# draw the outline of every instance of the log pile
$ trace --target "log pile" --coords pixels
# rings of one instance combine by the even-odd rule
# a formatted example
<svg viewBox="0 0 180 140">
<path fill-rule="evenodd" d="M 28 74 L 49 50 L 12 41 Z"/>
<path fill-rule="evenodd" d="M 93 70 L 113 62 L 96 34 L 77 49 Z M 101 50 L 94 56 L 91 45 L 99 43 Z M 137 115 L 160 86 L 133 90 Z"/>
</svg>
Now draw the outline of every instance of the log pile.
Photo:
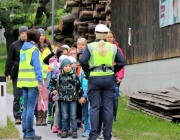
<svg viewBox="0 0 180 140">
<path fill-rule="evenodd" d="M 107 25 L 110 29 L 111 27 L 111 0 L 76 0 L 72 1 L 66 1 L 66 7 L 70 7 L 72 8 L 71 13 L 65 16 L 61 16 L 59 22 L 58 26 L 59 32 L 56 32 L 54 36 L 55 41 L 70 45 L 71 46 L 76 46 L 77 40 L 78 38 L 83 37 L 87 39 L 88 43 L 94 41 L 95 39 L 95 33 L 94 35 L 95 26 L 100 23 Z"/>
<path fill-rule="evenodd" d="M 180 121 L 180 88 L 175 87 L 171 87 L 160 91 L 154 91 L 142 90 L 137 92 L 139 93 L 135 93 L 131 95 L 130 94 L 130 99 L 128 103 L 128 106 L 133 109 L 137 110 L 141 110 L 142 112 L 150 115 L 157 116 L 158 118 L 167 120 L 170 122 L 175 122 Z"/>
</svg>

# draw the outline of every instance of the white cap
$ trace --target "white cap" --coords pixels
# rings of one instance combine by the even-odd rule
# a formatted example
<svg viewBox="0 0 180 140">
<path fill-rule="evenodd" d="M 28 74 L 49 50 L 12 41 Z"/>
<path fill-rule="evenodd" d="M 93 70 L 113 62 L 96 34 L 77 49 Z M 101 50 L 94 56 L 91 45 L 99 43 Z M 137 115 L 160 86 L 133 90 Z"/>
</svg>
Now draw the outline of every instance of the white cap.
<svg viewBox="0 0 180 140">
<path fill-rule="evenodd" d="M 105 25 L 103 24 L 99 24 L 95 27 L 95 31 L 100 32 L 109 32 L 110 31 L 108 27 Z"/>
<path fill-rule="evenodd" d="M 71 48 L 67 45 L 62 45 L 63 48 L 69 49 Z"/>
<path fill-rule="evenodd" d="M 76 63 L 76 60 L 73 56 L 69 56 L 68 58 L 71 62 L 72 63 Z"/>
<path fill-rule="evenodd" d="M 61 55 L 59 58 L 59 62 L 61 66 L 61 62 L 65 59 L 69 57 L 65 55 Z"/>
</svg>

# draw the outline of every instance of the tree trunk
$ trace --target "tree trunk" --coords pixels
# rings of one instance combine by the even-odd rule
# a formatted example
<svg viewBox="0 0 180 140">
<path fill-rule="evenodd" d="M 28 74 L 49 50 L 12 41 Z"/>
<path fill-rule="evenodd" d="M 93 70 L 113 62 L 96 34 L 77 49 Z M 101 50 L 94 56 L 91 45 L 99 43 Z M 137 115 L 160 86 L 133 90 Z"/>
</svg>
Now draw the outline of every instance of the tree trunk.
<svg viewBox="0 0 180 140">
<path fill-rule="evenodd" d="M 18 40 L 19 32 L 19 30 L 17 29 L 7 28 L 6 30 L 5 28 L 4 36 L 6 39 L 6 44 L 7 54 L 8 54 L 10 46 L 13 42 Z"/>
<path fill-rule="evenodd" d="M 105 6 L 100 4 L 96 4 L 95 10 L 98 12 L 103 11 L 105 10 Z"/>
<path fill-rule="evenodd" d="M 72 34 L 55 34 L 54 39 L 57 41 L 62 41 L 66 38 L 72 37 Z"/>
<path fill-rule="evenodd" d="M 79 6 L 79 2 L 73 1 L 66 1 L 66 5 L 67 9 L 69 7 L 78 7 Z"/>
<path fill-rule="evenodd" d="M 57 25 L 55 26 L 54 27 L 54 34 L 61 32 L 60 31 L 58 27 L 58 25 Z M 46 30 L 50 36 L 52 32 L 52 26 L 48 27 L 47 28 Z"/>
</svg>

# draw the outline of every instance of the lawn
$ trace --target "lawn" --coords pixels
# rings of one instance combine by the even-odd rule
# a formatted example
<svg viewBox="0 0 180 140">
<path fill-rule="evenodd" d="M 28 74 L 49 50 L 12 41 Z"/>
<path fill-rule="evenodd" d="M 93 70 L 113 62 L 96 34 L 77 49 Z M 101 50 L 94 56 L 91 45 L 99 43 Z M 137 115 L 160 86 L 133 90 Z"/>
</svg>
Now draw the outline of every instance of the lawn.
<svg viewBox="0 0 180 140">
<path fill-rule="evenodd" d="M 159 120 L 158 118 L 144 114 L 140 111 L 134 111 L 127 107 L 128 97 L 124 96 L 119 98 L 119 104 L 117 120 L 114 124 L 113 127 L 113 133 L 118 139 L 123 140 L 179 140 L 180 138 L 180 124 L 170 123 L 164 120 Z"/>
</svg>

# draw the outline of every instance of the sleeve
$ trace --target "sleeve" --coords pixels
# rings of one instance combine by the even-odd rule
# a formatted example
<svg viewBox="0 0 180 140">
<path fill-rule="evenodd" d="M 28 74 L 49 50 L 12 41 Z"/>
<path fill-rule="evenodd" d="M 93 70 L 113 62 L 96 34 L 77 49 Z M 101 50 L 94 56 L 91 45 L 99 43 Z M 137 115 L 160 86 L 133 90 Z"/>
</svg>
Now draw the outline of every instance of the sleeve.
<svg viewBox="0 0 180 140">
<path fill-rule="evenodd" d="M 49 55 L 44 58 L 43 62 L 48 65 L 49 65 L 49 59 L 53 57 L 55 55 L 54 52 L 51 52 Z"/>
<path fill-rule="evenodd" d="M 89 70 L 89 66 L 88 61 L 89 60 L 91 56 L 89 51 L 87 46 L 85 50 L 86 51 L 84 51 L 80 60 L 79 61 L 81 65 L 83 70 L 85 71 L 83 72 L 87 72 Z"/>
<path fill-rule="evenodd" d="M 124 74 L 125 68 L 124 67 L 118 72 L 117 73 L 118 79 L 123 79 L 124 78 Z M 124 57 L 123 51 L 122 50 L 119 46 L 118 49 L 123 57 Z"/>
<path fill-rule="evenodd" d="M 117 52 L 115 58 L 116 65 L 114 65 L 114 71 L 117 72 L 121 70 L 125 65 L 125 59 L 124 58 L 120 52 L 120 51 L 117 50 Z"/>
<path fill-rule="evenodd" d="M 43 80 L 42 69 L 41 71 L 42 68 L 41 67 L 40 60 L 36 58 L 39 58 L 39 51 L 35 49 L 33 53 L 32 52 L 32 56 L 31 65 L 34 66 L 34 70 L 36 75 L 37 81 L 38 79 L 39 84 L 43 85 Z"/>
<path fill-rule="evenodd" d="M 14 44 L 11 44 L 8 54 L 7 60 L 6 61 L 5 70 L 4 74 L 5 72 L 5 76 L 9 76 L 10 74 L 10 72 L 14 62 Z"/>
<path fill-rule="evenodd" d="M 78 95 L 79 98 L 81 98 L 83 94 L 83 92 L 81 84 L 79 79 L 76 75 L 76 91 Z"/>
<path fill-rule="evenodd" d="M 50 92 L 54 91 L 55 89 L 56 91 L 57 80 L 57 76 L 56 76 L 52 78 L 51 77 L 50 84 Z"/>
</svg>

